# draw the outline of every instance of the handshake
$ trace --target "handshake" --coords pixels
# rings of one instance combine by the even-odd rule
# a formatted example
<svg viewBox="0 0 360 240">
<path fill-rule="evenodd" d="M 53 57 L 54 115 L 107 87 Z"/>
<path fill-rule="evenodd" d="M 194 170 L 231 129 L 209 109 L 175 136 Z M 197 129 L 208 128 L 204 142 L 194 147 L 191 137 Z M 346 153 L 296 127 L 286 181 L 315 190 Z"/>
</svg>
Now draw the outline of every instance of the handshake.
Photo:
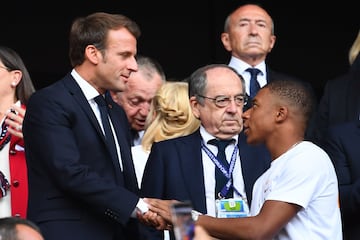
<svg viewBox="0 0 360 240">
<path fill-rule="evenodd" d="M 143 198 L 144 202 L 146 203 L 149 210 L 147 212 L 143 213 L 139 211 L 137 213 L 137 217 L 141 223 L 145 224 L 145 225 L 154 227 L 158 230 L 170 230 L 173 228 L 171 207 L 182 202 L 175 200 L 164 200 L 152 198 Z"/>
<path fill-rule="evenodd" d="M 199 226 L 195 226 L 195 222 L 198 218 L 202 214 L 194 210 L 189 202 L 182 202 L 175 200 L 163 200 L 151 198 L 145 198 L 144 201 L 148 206 L 148 211 L 144 213 L 138 212 L 137 216 L 140 222 L 148 226 L 152 226 L 158 230 L 169 230 L 173 229 L 175 234 L 176 239 L 185 239 L 204 240 L 213 239 Z"/>
<path fill-rule="evenodd" d="M 143 200 L 147 205 L 148 209 L 145 213 L 137 212 L 137 216 L 140 222 L 148 226 L 154 227 L 158 230 L 174 230 L 176 240 L 177 239 L 208 240 L 218 240 L 218 238 L 211 237 L 202 225 L 203 222 L 213 218 L 203 214 L 192 209 L 190 202 L 183 202 L 175 200 L 164 200 L 152 198 L 144 198 Z M 200 215 L 204 216 L 198 221 Z"/>
</svg>

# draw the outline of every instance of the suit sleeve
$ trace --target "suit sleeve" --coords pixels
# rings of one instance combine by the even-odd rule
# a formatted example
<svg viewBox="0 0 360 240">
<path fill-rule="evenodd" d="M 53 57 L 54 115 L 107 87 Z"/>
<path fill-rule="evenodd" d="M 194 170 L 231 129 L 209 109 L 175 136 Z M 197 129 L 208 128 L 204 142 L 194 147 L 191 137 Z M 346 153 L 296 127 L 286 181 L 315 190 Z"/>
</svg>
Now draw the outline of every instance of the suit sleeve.
<svg viewBox="0 0 360 240">
<path fill-rule="evenodd" d="M 121 186 L 114 180 L 119 170 L 113 164 L 102 140 L 94 124 L 95 117 L 85 98 L 80 104 L 70 95 L 59 94 L 53 91 L 44 93 L 37 92 L 33 95 L 28 104 L 24 122 L 24 134 L 27 158 L 33 192 L 33 201 L 38 201 L 39 208 L 51 205 L 55 203 L 59 206 L 63 205 L 64 211 L 68 208 L 76 208 L 80 206 L 88 206 L 89 210 L 103 214 L 123 224 L 127 222 L 138 201 L 138 196 Z M 54 95 L 50 99 L 49 95 Z"/>
</svg>

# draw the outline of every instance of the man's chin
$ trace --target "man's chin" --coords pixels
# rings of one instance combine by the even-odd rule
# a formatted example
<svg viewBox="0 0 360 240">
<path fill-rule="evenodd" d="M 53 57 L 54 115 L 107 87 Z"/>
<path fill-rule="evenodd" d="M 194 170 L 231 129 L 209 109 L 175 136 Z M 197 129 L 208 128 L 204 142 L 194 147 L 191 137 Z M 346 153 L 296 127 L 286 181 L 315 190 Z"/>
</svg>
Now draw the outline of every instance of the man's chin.
<svg viewBox="0 0 360 240">
<path fill-rule="evenodd" d="M 235 135 L 239 134 L 242 130 L 242 128 L 234 128 L 230 127 L 226 132 L 231 135 Z"/>
</svg>

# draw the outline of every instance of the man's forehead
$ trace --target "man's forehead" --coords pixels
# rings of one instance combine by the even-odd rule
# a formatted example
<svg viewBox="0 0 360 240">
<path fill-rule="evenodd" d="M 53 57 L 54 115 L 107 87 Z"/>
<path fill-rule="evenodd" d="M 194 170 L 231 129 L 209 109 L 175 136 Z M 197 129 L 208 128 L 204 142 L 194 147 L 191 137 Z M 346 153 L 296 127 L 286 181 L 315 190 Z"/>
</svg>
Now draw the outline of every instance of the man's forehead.
<svg viewBox="0 0 360 240">
<path fill-rule="evenodd" d="M 216 69 L 212 69 L 208 71 L 207 76 L 207 86 L 210 87 L 216 88 L 218 87 L 222 87 L 232 89 L 237 88 L 242 89 L 241 79 L 239 77 L 236 73 L 229 69 L 225 68 L 218 68 Z"/>
<path fill-rule="evenodd" d="M 210 93 L 216 95 L 234 95 L 243 94 L 243 89 L 241 85 L 241 83 L 236 84 L 234 81 L 230 82 L 231 81 L 219 81 L 211 85 L 210 83 L 206 89 L 206 93 Z"/>
</svg>

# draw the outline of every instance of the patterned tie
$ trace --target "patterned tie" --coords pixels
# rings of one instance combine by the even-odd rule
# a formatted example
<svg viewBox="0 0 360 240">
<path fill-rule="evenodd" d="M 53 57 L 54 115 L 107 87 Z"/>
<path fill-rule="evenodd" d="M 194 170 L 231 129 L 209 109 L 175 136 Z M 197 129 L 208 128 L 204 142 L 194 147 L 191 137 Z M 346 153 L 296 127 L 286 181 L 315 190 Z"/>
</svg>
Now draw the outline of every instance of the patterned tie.
<svg viewBox="0 0 360 240">
<path fill-rule="evenodd" d="M 7 179 L 6 179 L 4 174 L 0 171 L 0 200 L 3 196 L 4 198 L 7 194 L 7 192 L 10 188 L 10 184 Z"/>
<path fill-rule="evenodd" d="M 217 156 L 216 156 L 219 162 L 224 166 L 227 171 L 229 171 L 229 164 L 227 160 L 226 159 L 225 149 L 229 144 L 233 142 L 233 139 L 225 140 L 213 139 L 209 141 L 209 145 L 210 144 L 217 146 L 218 150 Z M 228 181 L 228 179 L 221 171 L 218 167 L 215 167 L 215 177 L 216 181 L 215 192 L 215 199 L 219 199 L 219 194 Z M 231 198 L 233 195 L 233 187 L 231 186 L 225 197 L 226 198 Z"/>
<path fill-rule="evenodd" d="M 255 68 L 250 68 L 246 69 L 250 74 L 251 75 L 250 82 L 250 99 L 253 99 L 257 93 L 260 88 L 260 86 L 257 80 L 257 76 L 261 71 L 259 69 Z"/>
<path fill-rule="evenodd" d="M 11 136 L 9 132 L 8 133 L 8 128 L 9 126 L 7 124 L 6 125 L 4 120 L 1 127 L 0 140 L 0 150 L 2 150 L 7 143 L 10 142 L 11 138 Z"/>
</svg>

